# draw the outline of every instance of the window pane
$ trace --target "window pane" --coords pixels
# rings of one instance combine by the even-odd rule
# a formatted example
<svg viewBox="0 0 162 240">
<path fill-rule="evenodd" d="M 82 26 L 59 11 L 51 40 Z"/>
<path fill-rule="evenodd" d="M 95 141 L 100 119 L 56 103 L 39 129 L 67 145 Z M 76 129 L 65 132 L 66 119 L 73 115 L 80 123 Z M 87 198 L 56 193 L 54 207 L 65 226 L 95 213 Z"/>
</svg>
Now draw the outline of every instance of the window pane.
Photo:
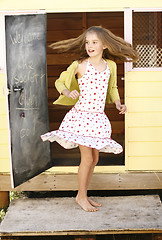
<svg viewBox="0 0 162 240">
<path fill-rule="evenodd" d="M 133 67 L 136 68 L 149 68 L 162 67 L 162 13 L 160 12 L 134 12 L 133 15 L 133 46 L 139 54 L 139 60 L 135 63 L 133 63 Z"/>
</svg>

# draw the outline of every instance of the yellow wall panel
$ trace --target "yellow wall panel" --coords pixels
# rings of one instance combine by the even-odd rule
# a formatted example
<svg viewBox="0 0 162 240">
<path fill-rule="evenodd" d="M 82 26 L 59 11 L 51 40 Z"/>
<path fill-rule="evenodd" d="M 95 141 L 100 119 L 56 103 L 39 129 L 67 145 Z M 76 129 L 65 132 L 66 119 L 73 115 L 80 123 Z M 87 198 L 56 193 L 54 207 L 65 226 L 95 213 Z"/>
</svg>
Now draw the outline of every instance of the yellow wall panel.
<svg viewBox="0 0 162 240">
<path fill-rule="evenodd" d="M 128 156 L 162 156 L 162 141 L 160 142 L 129 142 L 128 147 Z"/>
<path fill-rule="evenodd" d="M 9 159 L 2 158 L 1 160 L 0 158 L 0 172 L 3 173 L 3 172 L 8 173 L 10 172 L 10 163 Z"/>
<path fill-rule="evenodd" d="M 3 115 L 7 114 L 6 101 L 7 100 L 0 100 L 0 115 Z"/>
<path fill-rule="evenodd" d="M 132 81 L 139 82 L 143 81 L 147 82 L 162 81 L 162 71 L 154 71 L 156 70 L 152 71 L 144 71 L 140 70 L 142 71 L 131 71 L 126 73 L 125 76 L 126 81 Z"/>
<path fill-rule="evenodd" d="M 125 77 L 126 81 L 126 100 L 128 111 L 126 118 L 126 158 L 127 168 L 130 170 L 147 171 L 151 170 L 151 171 L 155 170 L 159 171 L 162 170 L 162 89 L 162 71 L 140 71 L 135 71 L 127 72 Z"/>
<path fill-rule="evenodd" d="M 8 144 L 9 143 L 8 130 L 0 130 L 0 144 Z"/>
<path fill-rule="evenodd" d="M 127 114 L 127 118 L 126 118 L 127 120 L 126 125 L 129 127 L 137 127 L 154 126 L 160 126 L 161 128 L 162 124 L 162 112 L 143 112 L 139 113 L 129 113 Z"/>
<path fill-rule="evenodd" d="M 128 136 L 129 142 L 134 141 L 140 142 L 143 141 L 153 141 L 151 142 L 158 141 L 162 141 L 162 127 L 147 127 L 143 128 L 139 127 L 134 127 L 136 128 L 128 128 Z"/>
<path fill-rule="evenodd" d="M 129 112 L 129 113 L 134 112 L 148 112 L 152 111 L 153 112 L 158 111 L 162 111 L 162 98 L 129 98 L 127 102 L 127 108 Z"/>
<path fill-rule="evenodd" d="M 0 115 L 0 130 L 3 129 L 8 129 L 8 126 L 7 115 Z"/>
<path fill-rule="evenodd" d="M 129 170 L 146 171 L 162 171 L 162 156 L 147 156 L 143 157 L 129 157 Z"/>
<path fill-rule="evenodd" d="M 127 85 L 127 89 L 126 93 L 127 97 L 162 97 L 162 81 L 160 82 L 156 82 L 157 81 L 153 82 L 128 82 Z"/>
<path fill-rule="evenodd" d="M 9 159 L 9 146 L 8 145 L 4 145 L 0 144 L 0 158 L 5 158 Z"/>
<path fill-rule="evenodd" d="M 1 72 L 0 73 L 0 85 L 4 85 L 5 83 L 5 74 Z"/>
<path fill-rule="evenodd" d="M 5 96 L 5 94 L 4 85 L 0 85 L 0 101 L 2 99 L 6 99 Z"/>
</svg>

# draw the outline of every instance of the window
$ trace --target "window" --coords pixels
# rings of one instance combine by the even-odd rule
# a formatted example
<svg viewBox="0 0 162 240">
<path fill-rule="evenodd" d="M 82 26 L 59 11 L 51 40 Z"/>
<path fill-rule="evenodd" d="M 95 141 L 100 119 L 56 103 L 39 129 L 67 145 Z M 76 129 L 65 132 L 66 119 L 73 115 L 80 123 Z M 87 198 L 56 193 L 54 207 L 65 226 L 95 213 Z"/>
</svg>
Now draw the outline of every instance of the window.
<svg viewBox="0 0 162 240">
<path fill-rule="evenodd" d="M 161 32 L 162 26 L 162 12 L 133 12 L 133 46 L 135 50 L 139 53 L 139 59 L 137 62 L 133 63 L 133 68 L 157 68 L 162 67 L 162 30 Z"/>
</svg>

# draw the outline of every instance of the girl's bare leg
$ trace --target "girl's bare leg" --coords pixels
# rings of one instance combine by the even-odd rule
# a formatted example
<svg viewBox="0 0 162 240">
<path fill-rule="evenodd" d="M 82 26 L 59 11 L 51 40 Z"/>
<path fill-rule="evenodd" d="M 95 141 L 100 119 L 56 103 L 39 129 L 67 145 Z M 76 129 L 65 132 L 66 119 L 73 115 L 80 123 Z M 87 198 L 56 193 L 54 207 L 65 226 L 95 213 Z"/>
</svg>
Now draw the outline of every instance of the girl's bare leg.
<svg viewBox="0 0 162 240">
<path fill-rule="evenodd" d="M 92 148 L 90 148 L 83 146 L 79 145 L 80 150 L 81 154 L 81 162 L 78 171 L 78 193 L 76 197 L 76 202 L 86 211 L 91 211 L 89 212 L 97 211 L 98 209 L 90 204 L 90 203 L 87 196 L 87 187 L 89 179 L 89 174 L 93 175 L 90 172 L 93 162 L 93 157 Z"/>
<path fill-rule="evenodd" d="M 88 186 L 92 177 L 94 170 L 94 169 L 98 162 L 99 158 L 99 150 L 93 148 L 92 151 L 93 158 L 93 162 L 90 169 L 87 183 L 87 188 L 88 190 Z M 95 207 L 100 207 L 101 205 L 101 204 L 94 201 L 89 198 L 88 199 L 88 200 L 91 204 L 92 205 Z"/>
</svg>

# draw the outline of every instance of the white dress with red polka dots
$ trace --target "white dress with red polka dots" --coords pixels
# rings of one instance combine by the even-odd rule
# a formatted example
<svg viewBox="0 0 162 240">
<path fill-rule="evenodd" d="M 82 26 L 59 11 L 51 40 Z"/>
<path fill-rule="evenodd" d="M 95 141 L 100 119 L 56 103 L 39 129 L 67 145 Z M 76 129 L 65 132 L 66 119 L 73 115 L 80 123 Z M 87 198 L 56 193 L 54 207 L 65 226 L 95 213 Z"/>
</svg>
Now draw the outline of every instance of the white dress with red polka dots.
<svg viewBox="0 0 162 240">
<path fill-rule="evenodd" d="M 80 94 L 79 99 L 72 109 L 66 114 L 58 130 L 53 131 L 45 134 L 41 136 L 43 141 L 49 140 L 51 142 L 56 141 L 63 147 L 67 149 L 78 147 L 78 144 L 81 145 L 97 149 L 101 152 L 107 152 L 117 154 L 121 153 L 123 150 L 121 145 L 111 139 L 111 126 L 108 118 L 104 112 L 108 83 L 110 75 L 110 71 L 108 65 L 105 71 L 101 72 L 97 71 L 90 63 L 88 59 L 86 72 L 82 77 L 78 79 L 78 82 L 80 90 Z"/>
</svg>

